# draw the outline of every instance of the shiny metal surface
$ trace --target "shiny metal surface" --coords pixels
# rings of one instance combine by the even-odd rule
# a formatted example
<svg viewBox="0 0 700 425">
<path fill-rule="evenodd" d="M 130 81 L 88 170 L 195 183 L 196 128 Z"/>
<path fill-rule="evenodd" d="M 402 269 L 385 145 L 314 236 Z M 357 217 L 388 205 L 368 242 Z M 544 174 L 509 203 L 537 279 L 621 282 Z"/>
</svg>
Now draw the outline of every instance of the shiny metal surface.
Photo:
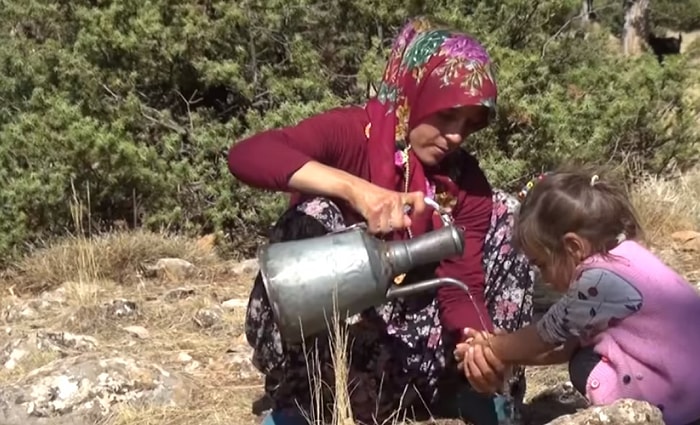
<svg viewBox="0 0 700 425">
<path fill-rule="evenodd" d="M 325 331 L 331 325 L 334 317 L 344 319 L 369 307 L 380 305 L 388 299 L 388 291 L 394 291 L 393 277 L 421 265 L 432 263 L 463 252 L 463 236 L 454 226 L 448 226 L 406 241 L 384 242 L 368 234 L 360 227 L 315 238 L 264 245 L 258 251 L 259 263 L 266 291 L 283 339 L 290 342 L 300 342 L 304 337 Z M 419 283 L 401 287 L 398 293 L 406 295 L 434 288 L 438 283 L 426 286 Z"/>
<path fill-rule="evenodd" d="M 425 233 L 410 240 L 393 242 L 387 251 L 389 256 L 389 261 L 395 274 L 406 273 L 418 265 L 428 264 L 440 261 L 453 255 L 462 254 L 464 247 L 464 241 L 463 236 L 459 230 L 453 226 L 446 226 L 436 230 Z"/>
<path fill-rule="evenodd" d="M 402 286 L 392 285 L 387 292 L 387 299 L 394 299 L 412 295 L 416 293 L 435 289 L 438 287 L 446 285 L 451 285 L 456 286 L 464 290 L 468 295 L 478 314 L 482 329 L 488 329 L 474 298 L 466 284 L 456 279 L 444 277 L 446 278 L 437 278 L 424 281 L 413 284 Z"/>
</svg>

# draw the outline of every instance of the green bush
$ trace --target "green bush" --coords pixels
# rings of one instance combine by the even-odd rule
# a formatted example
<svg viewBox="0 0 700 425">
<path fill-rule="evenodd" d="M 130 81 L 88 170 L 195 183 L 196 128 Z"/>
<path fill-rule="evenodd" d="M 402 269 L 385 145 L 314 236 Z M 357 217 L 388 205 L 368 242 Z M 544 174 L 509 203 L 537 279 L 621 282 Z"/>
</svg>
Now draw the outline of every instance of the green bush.
<svg viewBox="0 0 700 425">
<path fill-rule="evenodd" d="M 682 99 L 683 90 L 690 85 L 689 66 L 683 57 L 670 58 L 662 68 L 650 54 L 630 61 L 607 49 L 607 29 L 584 38 L 562 29 L 580 10 L 579 0 L 515 0 L 468 2 L 449 0 L 438 2 L 379 0 L 325 1 L 315 0 L 269 1 L 101 0 L 29 0 L 25 2 L 3 2 L 0 11 L 0 201 L 0 258 L 7 260 L 34 245 L 72 230 L 70 199 L 75 193 L 90 210 L 91 229 L 106 230 L 118 220 L 132 225 L 194 234 L 216 231 L 225 235 L 232 250 L 249 255 L 285 203 L 284 197 L 241 186 L 227 171 L 226 150 L 237 140 L 262 129 L 290 124 L 328 107 L 364 101 L 367 83 L 378 81 L 393 34 L 409 15 L 428 14 L 480 37 L 498 61 L 501 92 L 497 125 L 469 139 L 467 148 L 478 152 L 495 185 L 511 186 L 524 176 L 569 158 L 597 161 L 630 162 L 646 170 L 661 172 L 671 158 L 680 167 L 697 157 L 697 133 L 690 130 L 696 110 Z"/>
</svg>

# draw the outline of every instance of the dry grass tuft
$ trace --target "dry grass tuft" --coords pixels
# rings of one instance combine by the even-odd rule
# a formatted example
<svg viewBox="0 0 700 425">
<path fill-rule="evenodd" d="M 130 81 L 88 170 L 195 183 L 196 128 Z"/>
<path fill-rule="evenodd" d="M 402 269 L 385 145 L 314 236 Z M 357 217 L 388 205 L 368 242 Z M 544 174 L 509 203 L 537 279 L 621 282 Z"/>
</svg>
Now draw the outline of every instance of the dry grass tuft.
<svg viewBox="0 0 700 425">
<path fill-rule="evenodd" d="M 678 242 L 673 240 L 672 233 L 682 231 L 700 231 L 700 168 L 672 179 L 664 179 L 648 177 L 635 186 L 632 192 L 632 199 L 645 233 L 646 242 L 655 253 L 673 268 L 685 276 L 691 283 L 700 281 L 700 257 L 697 252 L 687 251 L 679 249 Z"/>
<path fill-rule="evenodd" d="M 348 365 L 351 359 L 348 356 L 349 341 L 348 338 L 348 329 L 343 319 L 339 315 L 336 304 L 334 308 L 332 332 L 333 353 L 332 357 L 335 376 L 335 388 L 333 425 L 355 425 L 352 414 L 349 391 L 349 376 Z"/>
<path fill-rule="evenodd" d="M 669 180 L 651 177 L 647 177 L 634 187 L 631 194 L 633 202 L 646 235 L 647 242 L 653 246 L 662 246 L 671 243 L 671 233 L 683 230 L 700 230 L 700 170 Z"/>
<path fill-rule="evenodd" d="M 75 234 L 45 248 L 36 250 L 0 275 L 0 284 L 10 284 L 15 293 L 35 293 L 53 289 L 65 282 L 75 282 L 79 285 L 83 285 L 87 282 L 110 281 L 122 284 L 135 282 L 138 278 L 140 268 L 145 264 L 164 257 L 176 257 L 189 261 L 198 266 L 210 266 L 221 262 L 213 251 L 201 245 L 197 241 L 181 236 L 140 230 L 85 236 L 86 232 L 83 219 L 86 215 L 90 221 L 90 212 L 79 199 L 74 188 L 71 203 L 71 210 L 74 223 Z"/>
<path fill-rule="evenodd" d="M 205 267 L 223 262 L 216 255 L 199 247 L 195 240 L 167 234 L 137 230 L 123 233 L 105 234 L 90 238 L 80 237 L 70 237 L 50 247 L 36 251 L 23 259 L 14 266 L 12 272 L 12 281 L 17 291 L 35 293 L 52 289 L 67 281 L 82 281 L 107 280 L 123 284 L 137 281 L 138 272 L 143 265 L 164 257 L 176 257 L 189 261 L 199 267 Z"/>
</svg>

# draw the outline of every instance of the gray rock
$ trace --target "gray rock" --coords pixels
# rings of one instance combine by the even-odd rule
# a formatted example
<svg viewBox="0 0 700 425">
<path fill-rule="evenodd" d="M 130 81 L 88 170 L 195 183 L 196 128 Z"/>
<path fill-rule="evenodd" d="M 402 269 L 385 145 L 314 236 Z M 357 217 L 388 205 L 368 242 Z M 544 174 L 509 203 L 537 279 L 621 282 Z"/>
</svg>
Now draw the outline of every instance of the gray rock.
<svg viewBox="0 0 700 425">
<path fill-rule="evenodd" d="M 258 262 L 256 258 L 247 259 L 233 265 L 231 270 L 234 275 L 249 274 L 257 273 L 258 269 L 259 269 Z"/>
<path fill-rule="evenodd" d="M 656 407 L 646 402 L 639 401 L 628 399 L 624 399 L 618 401 L 611 405 L 598 407 L 592 407 L 573 414 L 562 416 L 548 423 L 548 425 L 664 425 L 661 411 Z"/>
<path fill-rule="evenodd" d="M 60 332 L 38 331 L 9 342 L 0 349 L 0 363 L 7 369 L 13 369 L 29 354 L 36 351 L 55 352 L 62 356 L 92 351 L 97 347 L 98 343 L 93 337 L 82 335 L 78 335 L 66 332 Z"/>
<path fill-rule="evenodd" d="M 262 377 L 261 372 L 252 364 L 253 351 L 246 339 L 245 334 L 241 334 L 233 340 L 223 357 L 214 362 L 210 367 L 225 370 L 236 378 L 240 382 L 258 382 Z"/>
<path fill-rule="evenodd" d="M 240 310 L 245 311 L 247 308 L 248 302 L 244 299 L 233 298 L 225 301 L 220 306 L 225 310 L 233 311 L 234 310 Z"/>
<path fill-rule="evenodd" d="M 221 323 L 221 315 L 219 312 L 212 309 L 203 308 L 196 311 L 193 317 L 194 322 L 201 328 L 212 328 Z"/>
<path fill-rule="evenodd" d="M 181 288 L 175 288 L 168 291 L 163 295 L 162 299 L 167 302 L 173 302 L 179 300 L 186 299 L 196 294 L 196 290 L 193 288 L 179 287 Z"/>
<path fill-rule="evenodd" d="M 153 265 L 143 267 L 143 272 L 145 277 L 167 277 L 180 279 L 192 276 L 196 269 L 193 264 L 183 259 L 177 258 L 161 258 Z"/>
<path fill-rule="evenodd" d="M 124 330 L 133 336 L 134 336 L 141 339 L 147 339 L 150 337 L 150 333 L 147 329 L 142 326 L 134 325 L 130 326 L 126 326 L 122 328 Z"/>
<path fill-rule="evenodd" d="M 136 303 L 125 299 L 116 299 L 101 305 L 106 318 L 115 319 L 129 318 L 134 317 L 138 315 L 138 308 Z"/>
<path fill-rule="evenodd" d="M 14 303 L 7 303 L 0 313 L 0 318 L 6 322 L 17 322 L 26 319 L 31 319 L 38 318 L 42 312 L 48 311 L 51 307 L 60 307 L 64 302 L 63 298 L 57 297 L 62 293 L 57 290 L 52 293 L 44 293 L 40 298 L 32 299 L 23 302 L 18 300 Z"/>
<path fill-rule="evenodd" d="M 86 425 L 108 416 L 118 404 L 127 403 L 137 406 L 173 406 L 185 404 L 189 397 L 189 392 L 182 380 L 177 376 L 154 365 L 123 357 L 100 359 L 96 354 L 91 353 L 57 360 L 28 374 L 17 384 L 0 386 L 0 423 L 7 425 L 34 425 L 42 424 L 63 425 L 73 424 Z"/>
<path fill-rule="evenodd" d="M 566 382 L 548 388 L 535 396 L 525 407 L 524 417 L 526 425 L 658 425 L 664 424 L 660 410 L 648 403 L 634 400 L 621 400 L 611 405 L 605 406 L 591 406 L 585 398 L 575 390 L 570 382 Z"/>
</svg>

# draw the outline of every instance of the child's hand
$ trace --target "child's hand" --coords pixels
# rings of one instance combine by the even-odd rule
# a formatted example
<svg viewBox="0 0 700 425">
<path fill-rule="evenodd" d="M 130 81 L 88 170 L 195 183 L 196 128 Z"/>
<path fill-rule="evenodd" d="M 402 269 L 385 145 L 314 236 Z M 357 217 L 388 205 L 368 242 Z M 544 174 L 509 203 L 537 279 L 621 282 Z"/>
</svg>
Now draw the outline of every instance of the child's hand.
<svg viewBox="0 0 700 425">
<path fill-rule="evenodd" d="M 463 363 L 463 367 L 466 377 L 474 389 L 480 393 L 489 394 L 493 394 L 500 390 L 503 384 L 503 371 L 505 367 L 495 356 L 489 345 L 477 345 L 471 346 Z M 492 364 L 496 364 L 495 368 Z"/>
<path fill-rule="evenodd" d="M 486 343 L 490 335 L 487 331 L 478 331 L 471 329 L 464 329 L 464 335 L 468 337 L 464 342 L 457 344 L 455 349 L 453 353 L 455 359 L 458 363 L 458 369 L 462 370 L 464 363 L 465 355 L 469 348 L 469 346 L 475 343 L 482 344 Z"/>
<path fill-rule="evenodd" d="M 466 341 L 471 345 L 478 345 L 489 346 L 492 334 L 486 331 L 478 331 L 470 329 L 465 330 L 465 335 L 468 337 Z"/>
<path fill-rule="evenodd" d="M 468 342 L 464 342 L 456 345 L 456 347 L 453 353 L 455 359 L 458 363 L 458 368 L 460 369 L 462 368 L 466 353 L 469 347 L 469 343 Z"/>
<path fill-rule="evenodd" d="M 462 364 L 465 375 L 474 389 L 479 392 L 490 394 L 497 392 L 503 385 L 505 366 L 496 356 L 490 346 L 490 340 L 493 336 L 487 332 L 471 330 L 466 330 L 465 333 L 469 338 L 470 343 Z M 496 334 L 505 333 L 497 330 Z"/>
</svg>

